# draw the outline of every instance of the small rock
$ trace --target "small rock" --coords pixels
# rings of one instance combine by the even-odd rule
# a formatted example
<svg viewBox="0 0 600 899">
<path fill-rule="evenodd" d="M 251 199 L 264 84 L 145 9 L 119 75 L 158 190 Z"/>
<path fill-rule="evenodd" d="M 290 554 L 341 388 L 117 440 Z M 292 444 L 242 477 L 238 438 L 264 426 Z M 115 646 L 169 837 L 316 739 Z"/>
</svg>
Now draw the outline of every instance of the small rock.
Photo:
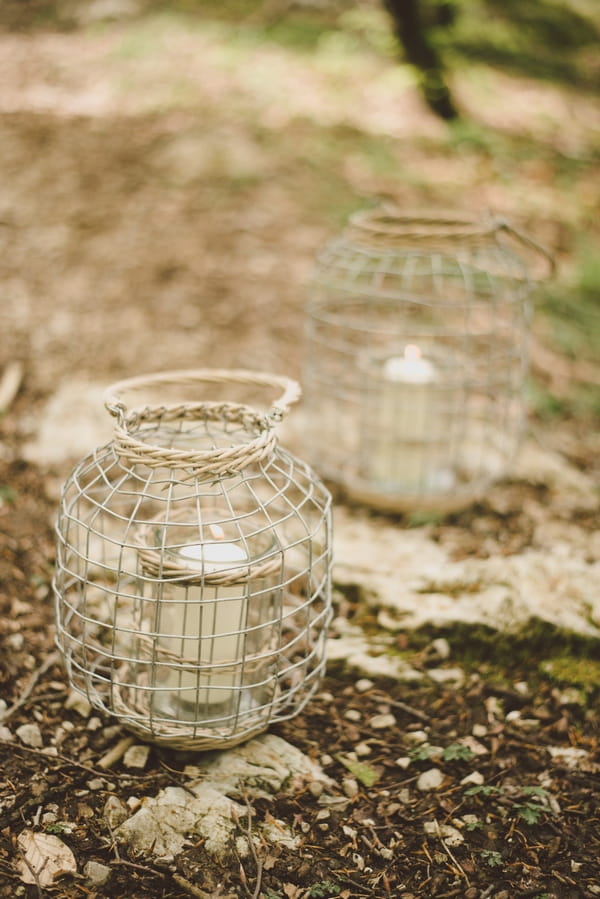
<svg viewBox="0 0 600 899">
<path fill-rule="evenodd" d="M 436 683 L 442 684 L 447 683 L 461 684 L 464 682 L 465 676 L 463 669 L 456 667 L 454 668 L 432 668 L 427 671 L 427 676 Z"/>
<path fill-rule="evenodd" d="M 313 781 L 308 785 L 308 789 L 311 794 L 312 795 L 318 798 L 322 793 L 324 788 L 322 783 L 319 781 Z"/>
<path fill-rule="evenodd" d="M 370 756 L 372 753 L 372 749 L 367 742 L 361 742 L 355 745 L 355 752 L 358 758 Z"/>
<path fill-rule="evenodd" d="M 451 650 L 449 642 L 444 638 L 439 638 L 432 641 L 431 648 L 436 654 L 439 658 L 445 660 L 449 658 Z"/>
<path fill-rule="evenodd" d="M 428 736 L 426 732 L 422 730 L 416 730 L 414 731 L 408 731 L 405 735 L 406 740 L 411 743 L 417 745 L 424 743 L 428 741 Z"/>
<path fill-rule="evenodd" d="M 98 730 L 102 727 L 103 722 L 99 717 L 95 716 L 89 719 L 87 726 L 87 730 L 94 732 Z"/>
<path fill-rule="evenodd" d="M 5 742 L 9 742 L 14 740 L 14 736 L 10 730 L 7 726 L 0 726 L 0 740 Z"/>
<path fill-rule="evenodd" d="M 143 769 L 147 764 L 150 748 L 147 744 L 134 744 L 128 748 L 123 757 L 123 764 L 128 768 L 132 768 Z"/>
<path fill-rule="evenodd" d="M 353 778 L 344 778 L 342 785 L 343 791 L 346 796 L 351 799 L 357 796 L 359 792 L 359 786 L 357 781 Z"/>
<path fill-rule="evenodd" d="M 87 697 L 73 689 L 69 694 L 64 704 L 65 709 L 74 711 L 82 717 L 87 718 L 90 716 L 92 707 Z"/>
<path fill-rule="evenodd" d="M 488 732 L 487 726 L 480 724 L 474 724 L 472 730 L 472 736 L 480 738 L 486 736 Z"/>
<path fill-rule="evenodd" d="M 4 699 L 0 699 L 0 717 L 7 709 L 8 708 L 7 703 Z"/>
<path fill-rule="evenodd" d="M 41 748 L 43 745 L 43 741 L 40 729 L 37 724 L 25 724 L 16 729 L 16 734 L 23 744 L 35 748 Z"/>
<path fill-rule="evenodd" d="M 482 785 L 484 782 L 484 778 L 482 774 L 477 771 L 473 771 L 462 779 L 460 782 L 461 785 L 471 784 L 478 785 Z"/>
<path fill-rule="evenodd" d="M 403 769 L 407 769 L 410 765 L 411 761 L 410 757 L 406 756 L 404 757 L 400 757 L 395 760 L 395 764 L 399 767 Z"/>
<path fill-rule="evenodd" d="M 373 681 L 367 678 L 362 678 L 355 682 L 355 690 L 360 693 L 365 693 L 372 689 L 375 685 Z"/>
<path fill-rule="evenodd" d="M 344 714 L 344 718 L 352 722 L 357 722 L 361 720 L 361 714 L 358 710 L 352 709 L 348 709 Z"/>
<path fill-rule="evenodd" d="M 396 719 L 394 715 L 390 714 L 384 714 L 380 715 L 377 715 L 371 718 L 368 725 L 374 730 L 383 730 L 394 727 L 396 724 Z"/>
<path fill-rule="evenodd" d="M 424 791 L 429 791 L 439 789 L 443 782 L 444 778 L 443 772 L 437 768 L 432 768 L 422 773 L 419 777 L 416 785 L 419 790 Z"/>
<path fill-rule="evenodd" d="M 92 791 L 97 791 L 103 789 L 105 786 L 105 781 L 101 778 L 94 778 L 87 782 L 88 789 Z"/>
<path fill-rule="evenodd" d="M 119 800 L 117 796 L 112 795 L 107 798 L 103 811 L 103 817 L 106 821 L 111 829 L 115 829 L 127 819 L 130 814 L 124 804 Z"/>
<path fill-rule="evenodd" d="M 100 887 L 106 884 L 111 874 L 111 869 L 107 866 L 94 861 L 90 861 L 85 864 L 83 871 L 84 875 L 89 883 L 95 887 Z"/>
</svg>

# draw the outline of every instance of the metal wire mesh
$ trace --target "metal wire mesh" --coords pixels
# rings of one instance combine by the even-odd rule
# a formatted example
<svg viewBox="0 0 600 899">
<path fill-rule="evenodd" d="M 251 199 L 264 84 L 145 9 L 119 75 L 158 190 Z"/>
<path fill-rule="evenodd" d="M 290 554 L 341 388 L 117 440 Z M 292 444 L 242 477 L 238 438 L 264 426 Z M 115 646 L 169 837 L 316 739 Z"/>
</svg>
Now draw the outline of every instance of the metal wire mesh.
<svg viewBox="0 0 600 899">
<path fill-rule="evenodd" d="M 185 749 L 204 749 L 235 745 L 277 721 L 297 715 L 311 696 L 324 673 L 326 630 L 331 612 L 331 501 L 329 493 L 307 465 L 277 446 L 272 423 L 286 408 L 276 404 L 267 416 L 248 406 L 221 401 L 139 406 L 129 412 L 112 390 L 107 405 L 118 417 L 114 440 L 80 461 L 64 485 L 58 520 L 57 566 L 54 583 L 58 645 L 64 657 L 71 685 L 87 696 L 93 706 L 111 714 L 145 740 Z M 135 380 L 135 387 L 164 388 L 215 380 L 212 372 L 189 372 Z M 231 381 L 268 383 L 270 378 L 231 372 Z M 229 375 L 220 371 L 217 381 L 227 382 Z"/>
<path fill-rule="evenodd" d="M 368 212 L 353 217 L 346 231 L 323 250 L 317 260 L 312 293 L 307 309 L 307 353 L 303 378 L 306 454 L 326 480 L 339 485 L 352 497 L 383 509 L 401 511 L 417 507 L 447 509 L 458 506 L 481 494 L 491 481 L 506 474 L 519 445 L 525 422 L 523 387 L 526 368 L 527 301 L 530 288 L 525 264 L 505 237 L 516 234 L 504 224 L 448 217 L 427 218 Z"/>
</svg>

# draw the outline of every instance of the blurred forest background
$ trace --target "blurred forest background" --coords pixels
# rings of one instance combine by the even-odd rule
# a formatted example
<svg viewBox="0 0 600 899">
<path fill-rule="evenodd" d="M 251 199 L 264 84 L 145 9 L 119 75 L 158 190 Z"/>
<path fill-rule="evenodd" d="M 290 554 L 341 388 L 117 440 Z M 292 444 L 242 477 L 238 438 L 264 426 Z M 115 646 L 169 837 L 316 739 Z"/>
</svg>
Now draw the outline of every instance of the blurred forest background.
<svg viewBox="0 0 600 899">
<path fill-rule="evenodd" d="M 435 207 L 492 210 L 520 226 L 555 256 L 557 273 L 540 291 L 533 321 L 531 409 L 544 418 L 595 416 L 600 408 L 597 361 L 600 357 L 600 102 L 600 3 L 592 0 L 174 0 L 4 0 L 1 4 L 0 151 L 5 187 L 0 193 L 6 326 L 12 334 L 12 353 L 34 360 L 30 384 L 40 389 L 56 374 L 93 367 L 100 378 L 175 364 L 215 363 L 214 335 L 239 324 L 237 350 L 220 354 L 218 361 L 298 372 L 297 333 L 311 261 L 319 246 L 340 229 L 350 212 L 383 199 L 408 208 Z M 148 341 L 138 340 L 140 330 L 160 331 L 167 324 L 174 338 L 167 350 L 153 344 L 152 365 L 148 364 Z M 144 305 L 128 322 L 118 319 L 124 299 Z M 45 297 L 42 334 L 32 339 L 32 323 Z M 233 292 L 248 299 L 243 310 L 228 301 Z M 110 346 L 102 324 L 114 316 Z M 259 343 L 245 345 L 242 335 L 252 331 Z"/>
</svg>

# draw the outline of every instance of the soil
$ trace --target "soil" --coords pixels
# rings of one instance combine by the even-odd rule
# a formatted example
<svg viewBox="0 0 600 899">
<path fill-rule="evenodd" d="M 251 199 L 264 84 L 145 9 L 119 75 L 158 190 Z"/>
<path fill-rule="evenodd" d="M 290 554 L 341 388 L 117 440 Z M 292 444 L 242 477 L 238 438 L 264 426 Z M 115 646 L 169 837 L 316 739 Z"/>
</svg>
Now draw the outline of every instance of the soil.
<svg viewBox="0 0 600 899">
<path fill-rule="evenodd" d="M 317 125 L 300 115 L 281 125 L 266 99 L 254 119 L 252 78 L 215 67 L 205 79 L 206 61 L 193 55 L 185 33 L 169 32 L 173 44 L 163 65 L 175 70 L 181 58 L 203 86 L 192 102 L 164 91 L 164 70 L 133 65 L 135 34 L 116 28 L 91 32 L 29 31 L 19 16 L 19 32 L 0 31 L 3 74 L 0 90 L 0 221 L 3 343 L 0 347 L 0 371 L 17 359 L 25 372 L 17 395 L 0 420 L 0 694 L 6 704 L 0 734 L 0 896 L 155 899 L 360 897 L 498 899 L 592 899 L 600 894 L 600 679 L 593 674 L 594 644 L 570 637 L 575 675 L 558 678 L 539 664 L 564 637 L 545 632 L 520 641 L 496 641 L 493 635 L 409 634 L 398 637 L 398 647 L 421 672 L 443 665 L 438 638 L 448 636 L 452 663 L 467 671 L 463 684 L 362 682 L 341 666 L 331 666 L 318 694 L 297 718 L 273 730 L 323 765 L 336 786 L 253 802 L 252 821 L 282 820 L 300 840 L 294 852 L 259 846 L 254 857 L 217 863 L 196 843 L 170 864 L 160 864 L 118 846 L 102 815 L 107 799 L 152 796 L 165 785 L 182 783 L 191 755 L 153 748 L 144 772 L 133 774 L 119 759 L 106 771 L 99 763 L 125 734 L 108 719 L 93 725 L 65 703 L 69 693 L 64 671 L 54 652 L 51 589 L 57 492 L 65 469 L 32 465 L 23 451 L 43 403 L 61 381 L 74 378 L 104 384 L 130 374 L 201 365 L 261 368 L 300 375 L 303 285 L 315 252 L 349 205 L 397 186 L 393 179 L 367 172 L 360 153 L 345 155 L 341 173 L 329 166 L 327 139 L 345 149 L 357 137 L 356 124 L 331 124 L 333 101 L 315 102 Z M 411 94 L 406 107 L 406 128 L 422 117 L 422 142 L 399 144 L 399 158 L 422 172 L 402 183 L 403 202 L 459 200 L 512 206 L 523 185 L 503 176 L 490 183 L 489 170 L 465 174 L 470 160 L 446 159 L 428 143 L 439 130 Z M 475 553 L 482 532 L 510 553 L 528 543 L 528 520 L 519 510 L 525 485 L 506 483 L 506 515 L 492 518 L 483 504 L 435 526 L 463 554 Z M 58 877 L 50 886 L 23 882 L 17 837 L 25 828 L 57 835 L 74 852 L 78 873 Z M 592 179 L 583 177 L 576 197 L 544 199 L 544 237 L 563 256 L 568 226 L 593 219 Z M 597 456 L 587 420 L 565 419 L 559 427 L 535 423 L 551 446 L 563 447 L 580 470 L 597 473 Z M 82 872 L 91 860 L 111 869 L 106 885 L 94 887 Z M 351 618 L 361 614 L 355 597 L 336 593 L 336 611 Z M 20 726 L 38 724 L 42 748 L 14 737 Z M 553 180 L 543 159 L 524 176 L 539 186 Z M 441 174 L 436 188 L 419 180 L 430 162 Z M 423 790 L 418 777 L 435 768 L 437 787 Z M 596 518 L 577 523 L 591 536 Z M 393 715 L 393 722 L 379 730 L 380 715 Z M 306 89 L 319 96 L 320 81 Z"/>
</svg>

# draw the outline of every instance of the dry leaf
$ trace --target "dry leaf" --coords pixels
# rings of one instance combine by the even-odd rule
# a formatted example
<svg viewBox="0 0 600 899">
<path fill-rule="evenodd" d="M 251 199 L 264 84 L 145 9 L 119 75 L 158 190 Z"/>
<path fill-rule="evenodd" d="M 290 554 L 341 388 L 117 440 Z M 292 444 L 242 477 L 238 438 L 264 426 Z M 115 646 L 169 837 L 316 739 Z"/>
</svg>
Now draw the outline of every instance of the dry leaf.
<svg viewBox="0 0 600 899">
<path fill-rule="evenodd" d="M 75 873 L 77 869 L 75 858 L 70 848 L 54 835 L 24 830 L 18 837 L 18 845 L 23 855 L 19 862 L 20 876 L 23 883 L 38 884 L 41 888 L 49 885 L 62 873 Z"/>
</svg>

